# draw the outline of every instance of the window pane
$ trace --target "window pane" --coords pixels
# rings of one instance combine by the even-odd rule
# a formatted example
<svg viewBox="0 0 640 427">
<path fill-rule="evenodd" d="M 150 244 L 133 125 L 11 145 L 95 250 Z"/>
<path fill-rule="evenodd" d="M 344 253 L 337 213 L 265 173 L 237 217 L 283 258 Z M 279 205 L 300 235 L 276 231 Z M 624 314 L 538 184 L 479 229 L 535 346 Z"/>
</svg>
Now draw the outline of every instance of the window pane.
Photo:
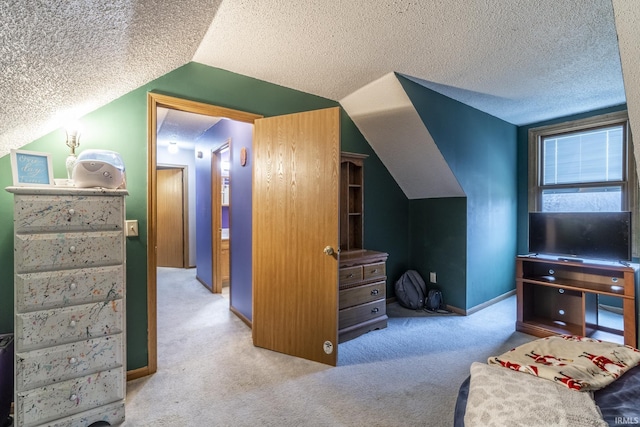
<svg viewBox="0 0 640 427">
<path fill-rule="evenodd" d="M 607 128 L 559 136 L 545 137 L 542 142 L 543 155 L 542 159 L 543 185 L 589 182 L 621 181 L 623 177 L 623 126 L 616 126 Z"/>
<path fill-rule="evenodd" d="M 619 185 L 614 187 L 582 188 L 542 190 L 542 211 L 549 212 L 609 212 L 620 211 L 622 206 L 622 189 Z"/>
</svg>

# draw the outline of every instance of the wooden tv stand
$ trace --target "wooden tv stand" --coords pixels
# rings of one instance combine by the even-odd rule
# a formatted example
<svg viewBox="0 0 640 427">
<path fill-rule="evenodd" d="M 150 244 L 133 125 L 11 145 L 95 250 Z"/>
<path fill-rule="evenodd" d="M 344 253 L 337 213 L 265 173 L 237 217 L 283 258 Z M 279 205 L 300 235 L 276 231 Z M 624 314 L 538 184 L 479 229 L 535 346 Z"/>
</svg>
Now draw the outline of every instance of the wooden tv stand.
<svg viewBox="0 0 640 427">
<path fill-rule="evenodd" d="M 595 336 L 600 339 L 618 341 L 636 348 L 638 340 L 636 323 L 637 309 L 635 297 L 638 279 L 638 264 L 624 264 L 612 262 L 560 260 L 556 257 L 534 255 L 516 257 L 517 322 L 516 330 L 540 337 L 558 334 L 568 334 L 586 336 L 602 333 L 607 337 Z M 605 295 L 622 298 L 623 331 L 599 326 L 598 319 L 598 295 Z"/>
</svg>

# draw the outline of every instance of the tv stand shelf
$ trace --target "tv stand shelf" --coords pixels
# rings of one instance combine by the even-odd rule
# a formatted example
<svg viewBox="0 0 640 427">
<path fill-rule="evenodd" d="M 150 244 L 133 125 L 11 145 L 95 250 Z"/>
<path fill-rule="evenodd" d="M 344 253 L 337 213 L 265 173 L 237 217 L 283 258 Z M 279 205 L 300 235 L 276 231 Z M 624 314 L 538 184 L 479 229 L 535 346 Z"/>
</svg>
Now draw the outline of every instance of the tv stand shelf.
<svg viewBox="0 0 640 427">
<path fill-rule="evenodd" d="M 637 331 L 637 318 L 636 291 L 638 284 L 638 265 L 585 260 L 576 261 L 537 255 L 529 255 L 516 257 L 517 322 L 516 330 L 541 337 L 557 334 L 567 334 L 589 336 L 602 332 L 608 334 L 605 339 L 617 341 L 636 347 L 638 342 Z M 622 299 L 623 321 L 623 330 L 617 330 L 606 327 L 600 327 L 598 319 L 598 298 L 601 294 Z"/>
</svg>

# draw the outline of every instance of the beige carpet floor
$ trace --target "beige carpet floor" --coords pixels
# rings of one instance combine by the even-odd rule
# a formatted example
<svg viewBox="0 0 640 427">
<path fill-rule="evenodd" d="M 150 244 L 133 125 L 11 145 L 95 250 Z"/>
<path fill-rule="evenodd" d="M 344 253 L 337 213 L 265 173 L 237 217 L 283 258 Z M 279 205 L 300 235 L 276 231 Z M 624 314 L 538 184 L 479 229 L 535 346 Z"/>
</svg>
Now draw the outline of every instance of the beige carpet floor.
<svg viewBox="0 0 640 427">
<path fill-rule="evenodd" d="M 534 338 L 515 331 L 515 298 L 511 297 L 470 316 L 432 316 L 390 317 L 388 328 L 370 333 L 338 346 L 338 367 L 331 367 L 254 347 L 251 338 L 251 330 L 229 311 L 228 292 L 215 296 L 195 280 L 195 270 L 161 268 L 158 275 L 158 372 L 154 375 L 129 382 L 127 388 L 127 427 L 230 426 L 451 426 L 458 387 L 469 374 L 469 366 L 474 361 L 482 361 Z"/>
</svg>

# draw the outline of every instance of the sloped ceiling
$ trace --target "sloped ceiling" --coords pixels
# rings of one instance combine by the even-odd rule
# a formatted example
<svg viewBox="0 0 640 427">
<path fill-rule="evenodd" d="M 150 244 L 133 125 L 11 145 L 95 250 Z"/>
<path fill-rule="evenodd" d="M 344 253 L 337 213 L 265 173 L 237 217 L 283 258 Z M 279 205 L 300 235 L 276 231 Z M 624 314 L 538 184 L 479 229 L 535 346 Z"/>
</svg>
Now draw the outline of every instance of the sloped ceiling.
<svg viewBox="0 0 640 427">
<path fill-rule="evenodd" d="M 86 114 L 190 61 L 214 17 L 221 0 L 183 0 L 161 1 L 109 0 L 2 0 L 0 8 L 0 156 L 7 154 L 11 148 L 17 148 Z"/>
<path fill-rule="evenodd" d="M 636 137 L 634 141 L 635 148 L 636 162 L 640 167 L 640 42 L 640 2 L 636 1 L 618 0 L 613 0 L 616 22 L 616 27 L 619 40 L 619 47 L 623 68 L 623 76 L 627 99 L 627 108 L 632 132 L 635 131 Z"/>
<path fill-rule="evenodd" d="M 628 102 L 634 128 L 634 112 L 640 104 L 636 89 L 640 82 L 632 73 L 640 68 L 637 49 L 639 3 L 626 0 L 524 0 L 452 0 L 371 2 L 366 0 L 306 0 L 298 3 L 281 0 L 166 0 L 154 3 L 148 0 L 43 0 L 39 1 L 5 0 L 0 9 L 0 156 L 61 126 L 63 115 L 80 116 L 192 60 L 339 101 L 391 72 L 399 73 L 423 85 L 514 124 L 520 125 Z M 618 50 L 617 35 L 629 48 Z M 623 82 L 620 53 L 626 76 Z"/>
<path fill-rule="evenodd" d="M 389 73 L 342 99 L 341 104 L 389 171 L 408 199 L 415 199 L 465 196 L 464 192 L 399 81 L 394 73 Z"/>
<path fill-rule="evenodd" d="M 287 1 L 224 1 L 194 57 L 195 61 L 247 75 L 332 99 L 339 100 L 392 71 L 411 77 L 428 87 L 516 125 L 530 123 L 602 107 L 623 104 L 625 100 L 611 0 L 474 0 L 396 1 L 339 0 L 288 2 Z"/>
</svg>

